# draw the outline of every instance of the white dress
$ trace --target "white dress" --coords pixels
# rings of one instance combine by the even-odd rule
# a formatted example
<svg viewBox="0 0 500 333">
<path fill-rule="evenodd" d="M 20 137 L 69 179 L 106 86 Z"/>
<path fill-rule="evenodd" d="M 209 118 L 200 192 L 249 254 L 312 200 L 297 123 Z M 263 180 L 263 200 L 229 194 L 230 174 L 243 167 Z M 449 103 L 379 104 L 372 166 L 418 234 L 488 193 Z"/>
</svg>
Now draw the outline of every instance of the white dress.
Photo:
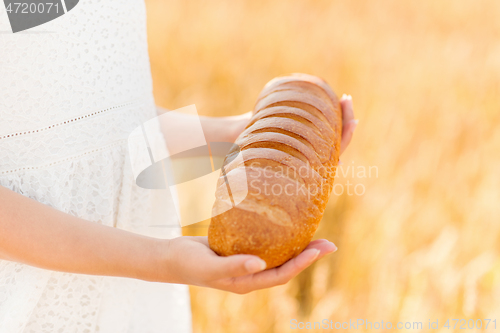
<svg viewBox="0 0 500 333">
<path fill-rule="evenodd" d="M 62 211 L 94 222 L 160 238 L 173 238 L 181 235 L 171 197 L 165 192 L 136 187 L 128 155 L 127 140 L 129 133 L 144 122 L 156 116 L 147 48 L 145 7 L 142 0 L 81 0 L 75 8 L 57 19 L 24 32 L 12 34 L 4 7 L 0 11 L 0 185 Z M 35 332 L 102 332 L 106 333 L 191 332 L 191 314 L 188 287 L 184 285 L 153 283 L 132 279 L 54 272 L 0 259 L 0 333 Z"/>
</svg>

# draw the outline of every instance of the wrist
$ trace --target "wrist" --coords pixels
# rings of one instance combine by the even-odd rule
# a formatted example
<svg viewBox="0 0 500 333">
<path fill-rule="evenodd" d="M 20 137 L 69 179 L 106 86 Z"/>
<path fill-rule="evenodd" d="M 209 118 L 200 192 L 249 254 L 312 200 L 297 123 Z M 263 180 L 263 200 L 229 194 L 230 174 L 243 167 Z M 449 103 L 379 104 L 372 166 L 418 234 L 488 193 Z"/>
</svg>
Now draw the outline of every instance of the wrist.
<svg viewBox="0 0 500 333">
<path fill-rule="evenodd" d="M 203 128 L 206 138 L 208 142 L 229 142 L 233 143 L 245 128 L 248 123 L 252 114 L 248 113 L 242 115 L 237 116 L 219 117 L 205 117 L 201 118 Z"/>
<path fill-rule="evenodd" d="M 162 282 L 167 283 L 173 280 L 169 274 L 171 272 L 170 255 L 169 257 L 170 249 L 170 239 L 153 239 L 151 246 L 150 260 L 148 260 L 149 264 L 149 269 L 146 270 L 146 274 L 143 280 L 154 282 Z"/>
<path fill-rule="evenodd" d="M 231 142 L 234 143 L 238 137 L 244 130 L 248 123 L 250 118 L 248 118 L 239 116 L 232 119 L 232 124 L 228 127 L 230 128 L 228 132 L 229 137 L 227 141 L 227 142 Z"/>
<path fill-rule="evenodd" d="M 224 142 L 229 142 L 234 143 L 241 131 L 240 130 L 239 121 L 230 117 L 225 117 L 225 118 L 221 120 L 218 124 L 219 129 L 219 133 L 223 133 L 223 140 L 218 140 Z"/>
</svg>

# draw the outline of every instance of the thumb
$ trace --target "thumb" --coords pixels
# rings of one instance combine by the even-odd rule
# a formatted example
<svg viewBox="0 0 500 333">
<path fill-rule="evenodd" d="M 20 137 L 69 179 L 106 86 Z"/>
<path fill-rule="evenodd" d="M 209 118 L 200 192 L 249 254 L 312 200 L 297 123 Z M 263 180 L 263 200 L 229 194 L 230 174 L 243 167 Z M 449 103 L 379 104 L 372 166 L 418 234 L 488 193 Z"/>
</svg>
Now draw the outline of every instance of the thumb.
<svg viewBox="0 0 500 333">
<path fill-rule="evenodd" d="M 345 151 L 352 139 L 355 130 L 358 123 L 358 122 L 357 118 L 356 120 L 352 120 L 347 123 L 343 124 L 343 127 L 341 141 L 341 145 L 340 154 L 341 154 Z"/>
<path fill-rule="evenodd" d="M 266 266 L 266 262 L 257 256 L 253 255 L 248 255 L 238 254 L 225 257 L 221 256 L 217 257 L 212 267 L 212 274 L 211 274 L 214 279 L 218 279 L 242 276 L 259 272 L 265 270 Z"/>
</svg>

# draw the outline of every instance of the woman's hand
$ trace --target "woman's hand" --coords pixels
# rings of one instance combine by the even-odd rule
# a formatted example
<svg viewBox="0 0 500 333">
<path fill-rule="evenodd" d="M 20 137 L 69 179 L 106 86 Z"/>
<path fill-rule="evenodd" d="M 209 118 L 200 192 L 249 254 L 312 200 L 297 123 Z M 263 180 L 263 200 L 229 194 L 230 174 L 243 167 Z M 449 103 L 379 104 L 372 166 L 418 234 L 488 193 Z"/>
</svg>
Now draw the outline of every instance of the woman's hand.
<svg viewBox="0 0 500 333">
<path fill-rule="evenodd" d="M 358 120 L 354 118 L 354 114 L 353 107 L 352 96 L 344 94 L 340 100 L 340 102 L 342 109 L 342 121 L 343 125 L 342 132 L 341 145 L 340 154 L 342 154 L 348 146 L 351 141 L 354 131 L 358 123 Z"/>
<path fill-rule="evenodd" d="M 326 239 L 313 240 L 302 253 L 278 267 L 265 271 L 265 262 L 257 256 L 251 255 L 234 255 L 225 257 L 219 256 L 209 248 L 207 237 L 193 236 L 185 236 L 161 242 L 161 246 L 169 248 L 162 251 L 165 256 L 163 260 L 159 265 L 158 277 L 159 281 L 188 284 L 218 289 L 243 294 L 256 290 L 285 284 L 300 272 L 325 255 L 336 251 L 337 247 Z M 238 136 L 246 127 L 251 117 L 251 112 L 238 116 L 215 118 L 203 117 L 202 124 L 208 141 L 219 141 L 234 142 Z M 351 96 L 344 94 L 340 100 L 343 124 L 341 143 L 341 154 L 345 151 L 351 141 L 355 129 L 358 122 L 354 117 L 353 105 Z"/>
<path fill-rule="evenodd" d="M 217 117 L 212 117 L 202 116 L 196 117 L 183 114 L 177 113 L 171 111 L 171 116 L 169 120 L 176 120 L 162 123 L 162 129 L 164 133 L 171 133 L 167 137 L 171 140 L 166 140 L 168 148 L 171 153 L 177 152 L 177 143 L 174 138 L 180 137 L 185 138 L 181 135 L 175 135 L 176 130 L 182 132 L 190 129 L 199 119 L 207 142 L 229 142 L 233 143 L 244 130 L 248 124 L 252 115 L 251 111 L 237 116 Z M 350 142 L 357 124 L 358 120 L 354 119 L 353 106 L 351 96 L 344 94 L 340 100 L 342 111 L 343 126 L 341 144 L 341 155 L 345 150 Z M 158 107 L 159 114 L 166 112 L 167 110 Z"/>
<path fill-rule="evenodd" d="M 202 117 L 202 125 L 208 141 L 213 142 L 217 141 L 234 142 L 239 135 L 247 126 L 252 115 L 251 111 L 238 116 L 220 117 Z M 352 138 L 355 129 L 358 123 L 358 120 L 354 118 L 352 96 L 344 94 L 340 100 L 342 111 L 342 119 L 343 123 L 340 154 L 342 154 L 348 146 Z"/>
<path fill-rule="evenodd" d="M 265 262 L 257 256 L 251 255 L 234 255 L 226 257 L 219 256 L 209 248 L 207 236 L 184 236 L 168 240 L 161 240 L 159 248 L 163 258 L 158 267 L 158 280 L 163 282 L 187 284 L 213 288 L 233 292 L 239 294 L 244 294 L 256 290 L 285 284 L 291 279 L 314 262 L 329 253 L 336 251 L 336 245 L 324 239 L 312 241 L 302 253 L 277 268 L 263 271 L 265 267 Z"/>
<path fill-rule="evenodd" d="M 247 126 L 252 115 L 251 111 L 237 116 L 217 117 L 209 117 L 201 116 L 200 119 L 205 136 L 208 142 L 229 142 L 234 143 L 237 138 L 245 128 Z"/>
</svg>

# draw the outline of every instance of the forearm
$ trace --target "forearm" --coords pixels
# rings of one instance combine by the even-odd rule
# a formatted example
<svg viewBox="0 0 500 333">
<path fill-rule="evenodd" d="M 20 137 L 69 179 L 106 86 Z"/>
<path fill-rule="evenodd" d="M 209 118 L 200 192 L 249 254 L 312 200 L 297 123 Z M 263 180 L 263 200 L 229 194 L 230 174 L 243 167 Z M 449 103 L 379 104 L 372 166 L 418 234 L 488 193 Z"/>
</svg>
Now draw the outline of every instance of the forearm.
<svg viewBox="0 0 500 333">
<path fill-rule="evenodd" d="M 162 240 L 151 238 L 114 228 L 87 221 L 59 211 L 0 186 L 0 258 L 15 261 L 50 270 L 96 275 L 119 276 L 154 281 L 157 276 L 159 252 Z"/>
</svg>

